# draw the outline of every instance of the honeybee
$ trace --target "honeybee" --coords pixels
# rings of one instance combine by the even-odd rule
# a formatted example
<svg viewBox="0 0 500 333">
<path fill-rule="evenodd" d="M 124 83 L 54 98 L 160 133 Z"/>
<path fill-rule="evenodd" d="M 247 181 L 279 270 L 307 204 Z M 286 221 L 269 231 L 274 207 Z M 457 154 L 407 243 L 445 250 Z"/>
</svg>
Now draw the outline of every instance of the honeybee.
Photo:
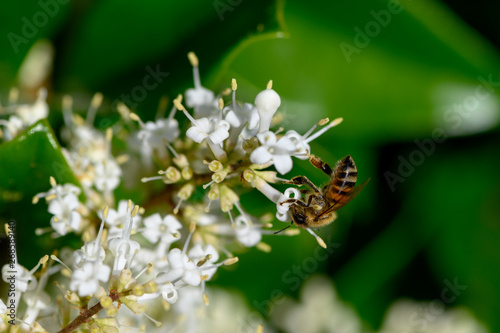
<svg viewBox="0 0 500 333">
<path fill-rule="evenodd" d="M 309 159 L 312 165 L 321 170 L 330 177 L 329 183 L 321 189 L 316 186 L 306 176 L 298 176 L 294 177 L 289 181 L 283 183 L 301 186 L 306 184 L 310 189 L 300 191 L 305 194 L 305 200 L 295 199 L 288 199 L 281 203 L 281 205 L 289 202 L 292 221 L 289 226 L 275 233 L 278 233 L 288 228 L 293 224 L 300 228 L 315 228 L 328 225 L 336 219 L 337 215 L 336 211 L 347 204 L 358 195 L 366 185 L 370 179 L 355 187 L 357 179 L 357 168 L 350 154 L 338 162 L 333 170 L 329 165 L 316 156 L 311 155 Z"/>
</svg>

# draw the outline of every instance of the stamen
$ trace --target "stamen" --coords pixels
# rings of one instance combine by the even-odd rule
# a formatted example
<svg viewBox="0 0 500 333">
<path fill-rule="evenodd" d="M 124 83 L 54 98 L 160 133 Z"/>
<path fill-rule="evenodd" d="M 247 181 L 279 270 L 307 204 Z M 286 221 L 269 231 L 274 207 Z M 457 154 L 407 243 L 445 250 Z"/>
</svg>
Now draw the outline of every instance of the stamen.
<svg viewBox="0 0 500 333">
<path fill-rule="evenodd" d="M 8 100 L 10 105 L 17 103 L 19 96 L 19 90 L 17 88 L 13 87 L 9 92 Z"/>
<path fill-rule="evenodd" d="M 305 142 L 308 143 L 312 141 L 323 134 L 324 133 L 331 128 L 338 125 L 339 124 L 343 121 L 343 118 L 337 118 L 332 121 L 326 126 L 322 129 L 306 139 Z"/>
<path fill-rule="evenodd" d="M 196 126 L 198 126 L 198 124 L 196 120 L 189 114 L 185 108 L 178 99 L 174 99 L 174 104 L 177 109 L 182 111 L 187 118 Z"/>
<path fill-rule="evenodd" d="M 304 140 L 317 128 L 318 124 L 319 123 L 317 123 L 313 125 L 302 137 L 303 141 Z"/>
<path fill-rule="evenodd" d="M 183 248 L 182 253 L 184 255 L 186 254 L 189 243 L 196 229 L 196 225 L 193 221 L 190 225 L 189 230 L 190 228 L 190 232 L 186 240 Z"/>
<path fill-rule="evenodd" d="M 89 127 L 93 124 L 97 110 L 101 105 L 103 100 L 103 94 L 98 92 L 99 93 L 95 93 L 91 101 L 91 103 L 87 113 L 86 123 Z"/>
<path fill-rule="evenodd" d="M 144 123 L 136 113 L 130 112 L 129 116 L 131 120 L 137 121 L 140 125 L 142 127 L 146 126 L 145 125 Z"/>
<path fill-rule="evenodd" d="M 256 248 L 263 252 L 267 253 L 271 252 L 272 249 L 270 245 L 266 243 L 262 242 L 259 242 L 256 246 Z"/>
<path fill-rule="evenodd" d="M 233 109 L 236 111 L 237 104 L 236 103 L 236 97 L 237 83 L 235 78 L 233 78 L 231 82 L 232 96 Z"/>
<path fill-rule="evenodd" d="M 248 218 L 246 214 L 242 208 L 242 207 L 239 201 L 235 201 L 234 203 L 237 209 L 247 222 L 249 227 L 253 225 L 252 221 Z"/>
<path fill-rule="evenodd" d="M 172 146 L 168 142 L 164 140 L 164 143 L 166 146 L 171 152 L 175 158 L 179 158 L 179 155 Z"/>
<path fill-rule="evenodd" d="M 162 323 L 160 321 L 156 320 L 146 313 L 144 312 L 140 314 L 144 316 L 148 319 L 157 327 L 161 327 L 162 325 Z M 132 326 L 131 328 L 133 328 Z"/>
<path fill-rule="evenodd" d="M 212 256 L 211 254 L 207 254 L 204 258 L 197 262 L 199 263 L 195 264 L 198 266 L 196 267 L 201 267 L 203 265 L 209 260 L 213 257 Z"/>
<path fill-rule="evenodd" d="M 311 228 L 306 228 L 306 229 L 309 233 L 315 237 L 319 245 L 324 248 L 327 248 L 326 243 L 318 236 L 317 236 Z"/>
<path fill-rule="evenodd" d="M 221 97 L 218 101 L 219 112 L 219 116 L 217 124 L 218 126 L 219 124 L 222 119 L 223 114 L 222 113 L 224 106 L 224 102 L 222 98 Z"/>
<path fill-rule="evenodd" d="M 132 113 L 130 110 L 124 103 L 120 102 L 119 102 L 116 107 L 122 118 L 127 122 L 129 122 L 130 118 L 130 114 Z"/>
<path fill-rule="evenodd" d="M 135 280 L 136 280 L 144 273 L 149 269 L 154 266 L 153 265 L 152 263 L 148 263 L 148 265 L 144 268 L 135 276 Z"/>
<path fill-rule="evenodd" d="M 224 265 L 229 266 L 227 265 L 231 265 L 239 261 L 239 258 L 237 257 L 231 257 L 233 258 L 229 258 L 223 261 Z"/>
<path fill-rule="evenodd" d="M 205 189 L 212 185 L 215 181 L 216 180 L 213 180 L 208 183 L 203 185 L 203 189 Z"/>
<path fill-rule="evenodd" d="M 173 210 L 173 212 L 175 215 L 178 214 L 179 209 L 181 205 L 184 200 L 183 199 L 179 199 L 179 201 L 176 206 Z"/>
<path fill-rule="evenodd" d="M 55 255 L 51 255 L 50 258 L 55 261 L 62 265 L 65 268 L 70 272 L 72 273 L 72 270 L 63 262 L 56 256 Z"/>
<path fill-rule="evenodd" d="M 148 182 L 154 180 L 162 180 L 165 178 L 162 176 L 154 176 L 152 177 L 145 177 L 141 178 L 141 182 L 146 183 L 144 182 Z"/>
<path fill-rule="evenodd" d="M 229 210 L 227 211 L 231 222 L 232 228 L 236 228 L 236 224 L 232 216 L 231 211 L 232 210 Z"/>
<path fill-rule="evenodd" d="M 194 84 L 195 88 L 201 88 L 201 85 L 199 71 L 198 65 L 199 67 L 199 61 L 197 57 L 194 52 L 189 52 L 188 54 L 188 58 L 190 62 L 193 67 L 193 72 Z"/>
<path fill-rule="evenodd" d="M 207 214 L 208 213 L 210 212 L 210 207 L 212 202 L 210 199 L 207 205 L 204 210 Z"/>
<path fill-rule="evenodd" d="M 73 100 L 71 96 L 69 95 L 64 95 L 62 101 L 62 106 L 63 116 L 64 122 L 67 127 L 71 127 L 71 122 L 73 118 L 72 105 L 73 107 Z"/>
<path fill-rule="evenodd" d="M 35 229 L 35 233 L 37 236 L 41 236 L 42 235 L 53 231 L 54 230 L 50 227 L 45 227 L 47 228 L 37 228 Z"/>
<path fill-rule="evenodd" d="M 167 96 L 162 96 L 159 102 L 159 103 L 156 115 L 156 119 L 160 119 L 164 118 L 164 115 L 166 111 L 168 105 L 168 101 L 169 101 Z"/>
</svg>

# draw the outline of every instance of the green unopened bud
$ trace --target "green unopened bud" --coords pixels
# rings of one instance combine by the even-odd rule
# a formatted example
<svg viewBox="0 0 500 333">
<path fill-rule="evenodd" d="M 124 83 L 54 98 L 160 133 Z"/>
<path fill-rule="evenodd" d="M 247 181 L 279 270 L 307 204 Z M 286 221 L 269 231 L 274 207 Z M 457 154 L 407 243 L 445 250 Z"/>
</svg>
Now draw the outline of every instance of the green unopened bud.
<svg viewBox="0 0 500 333">
<path fill-rule="evenodd" d="M 220 203 L 221 209 L 223 212 L 227 212 L 231 210 L 233 207 L 235 202 L 239 201 L 239 198 L 237 194 L 228 187 L 226 186 L 220 186 Z"/>
<path fill-rule="evenodd" d="M 74 292 L 70 290 L 67 290 L 65 294 L 65 299 L 72 304 L 73 304 L 78 307 L 82 307 L 82 303 L 80 297 Z"/>
<path fill-rule="evenodd" d="M 208 165 L 209 170 L 213 172 L 217 172 L 222 170 L 223 169 L 223 165 L 220 161 L 216 160 L 214 160 L 210 162 L 206 161 L 204 161 L 202 162 L 206 165 Z"/>
<path fill-rule="evenodd" d="M 184 179 L 188 180 L 192 179 L 193 175 L 193 170 L 188 166 L 187 166 L 182 169 L 181 174 Z"/>
<path fill-rule="evenodd" d="M 106 309 L 107 308 L 111 305 L 112 305 L 112 300 L 109 296 L 105 296 L 101 298 L 100 299 L 100 303 L 103 307 L 104 308 Z"/>
<path fill-rule="evenodd" d="M 137 296 L 131 295 L 127 295 L 129 296 L 120 297 L 119 300 L 129 308 L 133 313 L 138 314 L 142 313 L 145 311 L 145 307 L 137 302 Z"/>
<path fill-rule="evenodd" d="M 211 201 L 217 200 L 219 198 L 220 190 L 219 192 L 219 187 L 217 184 L 213 184 L 210 188 L 210 189 L 207 196 L 209 197 L 207 198 Z"/>
<path fill-rule="evenodd" d="M 120 275 L 117 288 L 116 288 L 118 292 L 122 292 L 123 290 L 127 290 L 126 287 L 129 283 L 132 277 L 132 273 L 130 269 L 123 269 L 120 274 Z"/>
<path fill-rule="evenodd" d="M 180 168 L 188 167 L 189 165 L 189 163 L 187 157 L 183 154 L 179 154 L 178 156 L 173 158 L 173 162 Z"/>
<path fill-rule="evenodd" d="M 118 287 L 119 276 L 115 275 L 112 275 L 110 278 L 109 286 L 108 289 L 111 290 L 116 290 Z"/>
<path fill-rule="evenodd" d="M 181 200 L 187 200 L 193 193 L 195 188 L 193 184 L 192 183 L 188 183 L 181 187 L 181 188 L 177 194 L 178 196 Z"/>
<path fill-rule="evenodd" d="M 277 181 L 277 172 L 273 171 L 255 171 L 256 175 L 263 179 L 267 182 L 272 183 L 276 183 Z"/>
<path fill-rule="evenodd" d="M 144 287 L 141 285 L 137 285 L 133 288 L 132 292 L 135 296 L 139 296 L 138 297 L 143 295 L 144 293 Z"/>
<path fill-rule="evenodd" d="M 212 180 L 216 183 L 221 183 L 226 177 L 228 173 L 228 171 L 227 169 L 223 169 L 223 170 L 216 172 L 212 175 Z"/>
<path fill-rule="evenodd" d="M 249 169 L 246 169 L 243 173 L 243 178 L 248 182 L 252 184 L 255 180 L 256 179 L 256 175 L 255 172 Z"/>
<path fill-rule="evenodd" d="M 106 308 L 106 312 L 109 317 L 116 317 L 118 313 L 118 309 L 116 305 L 115 304 L 111 304 L 110 306 Z"/>
<path fill-rule="evenodd" d="M 181 179 L 181 175 L 180 171 L 176 168 L 172 166 L 170 166 L 164 171 L 160 170 L 158 173 L 162 175 L 164 175 L 164 180 L 163 178 L 164 183 L 169 184 L 174 183 L 180 180 Z"/>
<path fill-rule="evenodd" d="M 156 282 L 155 283 L 154 279 L 143 284 L 143 289 L 145 293 L 153 293 L 157 291 L 158 290 L 158 286 Z"/>
<path fill-rule="evenodd" d="M 247 140 L 244 140 L 242 144 L 242 148 L 248 153 L 251 151 L 252 151 L 257 147 L 259 146 L 259 143 L 257 138 L 255 137 L 252 138 Z"/>
</svg>

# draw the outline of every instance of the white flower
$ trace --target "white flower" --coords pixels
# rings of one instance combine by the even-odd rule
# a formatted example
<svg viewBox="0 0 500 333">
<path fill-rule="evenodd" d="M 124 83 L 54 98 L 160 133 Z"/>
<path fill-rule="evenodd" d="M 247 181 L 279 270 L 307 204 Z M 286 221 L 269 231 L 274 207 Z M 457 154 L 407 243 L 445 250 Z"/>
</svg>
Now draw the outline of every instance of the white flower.
<svg viewBox="0 0 500 333">
<path fill-rule="evenodd" d="M 248 128 L 253 129 L 257 128 L 259 123 L 259 115 L 256 107 L 250 103 L 246 103 L 241 107 L 238 105 L 235 106 L 234 104 L 224 108 L 225 120 L 229 122 L 232 127 L 239 127 L 244 125 L 248 123 Z"/>
<path fill-rule="evenodd" d="M 291 156 L 295 151 L 296 147 L 290 139 L 284 136 L 277 140 L 276 136 L 273 132 L 269 132 L 256 134 L 262 145 L 254 150 L 250 156 L 251 163 L 264 164 L 272 162 L 279 173 L 284 174 L 288 173 L 292 168 L 293 164 Z"/>
<path fill-rule="evenodd" d="M 450 310 L 444 310 L 444 303 L 441 310 L 434 303 L 436 301 L 426 302 L 418 302 L 411 300 L 399 300 L 390 306 L 385 316 L 380 332 L 383 333 L 397 333 L 401 332 L 410 333 L 486 333 L 489 331 L 482 324 L 478 322 L 470 312 L 464 308 L 458 308 Z"/>
<path fill-rule="evenodd" d="M 256 226 L 250 225 L 249 220 L 243 215 L 239 215 L 241 216 L 236 217 L 235 222 L 236 226 L 235 231 L 238 241 L 247 247 L 252 247 L 256 245 L 260 242 L 262 238 L 262 234 L 260 226 Z"/>
<path fill-rule="evenodd" d="M 49 191 L 40 193 L 35 196 L 37 198 L 36 202 L 40 198 L 47 197 L 51 196 L 50 197 L 55 195 L 57 198 L 61 198 L 68 195 L 78 196 L 81 192 L 80 188 L 72 184 L 68 183 L 67 183 L 63 185 L 57 185 L 54 180 L 51 179 L 51 183 L 52 187 Z"/>
<path fill-rule="evenodd" d="M 283 202 L 289 199 L 301 199 L 301 194 L 299 190 L 295 188 L 289 188 L 285 190 L 285 191 L 276 202 L 277 211 L 276 215 L 277 219 L 283 222 L 289 222 L 291 221 L 291 217 L 289 213 L 290 203 L 285 203 Z"/>
<path fill-rule="evenodd" d="M 197 263 L 197 265 L 204 275 L 208 275 L 207 281 L 214 275 L 218 267 L 212 265 L 217 262 L 219 258 L 219 254 L 213 246 L 209 244 L 203 247 L 202 243 L 198 243 L 189 250 L 188 255 L 193 261 Z M 205 260 L 203 259 L 209 258 L 200 265 L 199 262 Z"/>
<path fill-rule="evenodd" d="M 120 200 L 118 204 L 117 210 L 111 209 L 108 210 L 108 215 L 106 220 L 106 224 L 108 227 L 108 239 L 114 238 L 119 236 L 123 234 L 123 230 L 127 224 L 130 217 L 128 210 L 128 200 Z M 141 215 L 137 215 L 132 218 L 132 229 L 135 230 L 137 229 L 141 221 Z M 102 219 L 102 215 L 103 211 L 99 211 L 98 216 Z"/>
<path fill-rule="evenodd" d="M 16 110 L 16 114 L 20 116 L 25 126 L 29 126 L 33 124 L 39 120 L 46 118 L 48 116 L 49 108 L 47 102 L 46 104 L 47 90 L 43 87 L 39 92 L 38 98 L 33 104 L 29 105 L 22 105 L 18 106 Z"/>
<path fill-rule="evenodd" d="M 25 320 L 24 320 L 26 324 L 32 324 L 36 319 L 41 311 L 46 310 L 50 307 L 51 300 L 50 296 L 44 291 L 30 291 L 23 294 L 23 301 L 27 304 L 27 308 L 24 315 Z M 27 325 L 26 325 L 25 329 L 29 329 Z"/>
<path fill-rule="evenodd" d="M 294 130 L 290 130 L 285 133 L 284 137 L 286 137 L 292 141 L 295 146 L 295 150 L 292 156 L 302 159 L 307 159 L 310 151 L 309 143 L 320 136 L 328 130 L 333 127 L 341 123 L 344 120 L 341 118 L 337 118 L 330 122 L 328 118 L 325 118 L 316 123 L 310 130 L 303 135 L 301 135 Z M 311 135 L 318 125 L 324 125 L 327 123 L 329 124 L 327 125 L 317 132 L 315 134 Z"/>
<path fill-rule="evenodd" d="M 165 142 L 172 142 L 178 137 L 180 133 L 178 123 L 176 119 L 168 119 L 159 119 L 154 122 L 150 121 L 146 122 L 138 134 L 139 139 L 141 140 L 149 146 L 155 149 L 163 149 L 165 145 Z"/>
<path fill-rule="evenodd" d="M 186 90 L 185 94 L 186 102 L 186 106 L 193 108 L 199 108 L 205 106 L 210 106 L 214 109 L 213 103 L 216 102 L 214 93 L 210 90 L 200 85 L 200 86 Z"/>
<path fill-rule="evenodd" d="M 11 140 L 15 137 L 21 132 L 24 127 L 22 120 L 18 117 L 14 115 L 13 115 L 11 116 L 10 116 L 8 121 L 3 119 L 0 119 L 0 125 L 2 125 L 5 127 L 6 131 L 4 131 L 4 135 L 3 139 L 6 141 L 10 141 Z"/>
<path fill-rule="evenodd" d="M 143 220 L 145 227 L 144 231 L 142 233 L 143 236 L 152 243 L 155 244 L 161 239 L 161 242 L 167 243 L 171 243 L 179 239 L 180 235 L 179 231 L 182 227 L 181 223 L 172 215 L 170 214 L 166 216 L 162 219 L 160 215 L 157 213 L 147 217 Z"/>
<path fill-rule="evenodd" d="M 274 323 L 283 330 L 291 333 L 306 332 L 313 333 L 328 332 L 357 333 L 361 332 L 362 327 L 361 322 L 355 311 L 343 303 L 338 297 L 329 279 L 319 276 L 315 276 L 305 282 L 300 293 L 300 303 L 287 299 L 283 299 L 276 307 L 272 318 Z"/>
<path fill-rule="evenodd" d="M 102 263 L 105 258 L 105 252 L 102 246 L 98 242 L 95 241 L 91 242 L 87 242 L 80 250 L 76 250 L 73 255 L 73 260 L 76 267 L 79 268 L 83 267 L 84 264 L 88 262 L 93 262 L 97 261 Z"/>
<path fill-rule="evenodd" d="M 200 117 L 209 116 L 217 110 L 217 100 L 214 95 L 212 91 L 202 86 L 201 84 L 199 72 L 199 62 L 196 56 L 192 51 L 188 55 L 190 62 L 193 67 L 194 88 L 189 89 L 185 92 L 186 104 L 189 107 L 194 108 L 196 117 Z"/>
<path fill-rule="evenodd" d="M 98 291 L 99 285 L 99 281 L 106 282 L 109 280 L 110 274 L 110 267 L 107 266 L 98 262 L 86 262 L 82 268 L 74 270 L 71 279 L 69 287 L 72 291 L 77 291 L 79 296 L 88 296 Z"/>
<path fill-rule="evenodd" d="M 161 286 L 161 294 L 164 299 L 169 303 L 172 304 L 176 303 L 178 299 L 178 295 L 177 290 L 174 285 L 170 282 L 168 282 Z"/>
<path fill-rule="evenodd" d="M 13 270 L 8 263 L 2 267 L 2 277 L 3 281 L 10 284 L 13 280 L 8 280 L 12 277 L 12 273 L 8 271 L 16 271 L 15 278 L 16 288 L 19 292 L 23 292 L 33 290 L 37 287 L 38 283 L 36 278 L 33 275 L 39 266 L 38 264 L 32 271 L 29 271 L 24 267 L 18 264 L 14 264 L 15 266 Z"/>
<path fill-rule="evenodd" d="M 194 286 L 198 286 L 201 281 L 201 272 L 193 261 L 191 261 L 189 257 L 179 249 L 175 248 L 170 251 L 168 255 L 169 271 L 159 275 L 157 278 L 157 282 L 160 283 L 169 281 L 173 283 L 180 279 L 187 284 Z"/>
<path fill-rule="evenodd" d="M 308 154 L 311 150 L 307 140 L 306 141 L 302 135 L 293 130 L 290 130 L 285 133 L 284 137 L 287 137 L 295 146 L 295 150 L 293 156 L 294 156 L 300 159 L 306 159 L 308 158 Z"/>
<path fill-rule="evenodd" d="M 109 144 L 104 135 L 93 127 L 83 124 L 71 126 L 65 134 L 69 139 L 69 145 L 73 151 L 77 152 L 82 158 L 87 158 L 92 162 L 101 162 L 109 157 Z"/>
<path fill-rule="evenodd" d="M 264 133 L 268 131 L 270 127 L 272 118 L 281 104 L 281 100 L 279 95 L 272 89 L 267 89 L 262 91 L 256 96 L 255 101 L 255 105 L 258 111 L 260 120 L 259 133 Z"/>
<path fill-rule="evenodd" d="M 115 258 L 113 268 L 113 272 L 120 271 L 126 267 L 132 260 L 135 255 L 141 248 L 139 243 L 124 237 L 111 238 L 108 243 L 108 247 L 111 252 Z"/>
<path fill-rule="evenodd" d="M 77 209 L 80 204 L 76 195 L 72 194 L 66 194 L 68 195 L 59 196 L 52 200 L 50 202 L 48 209 L 49 212 L 54 215 L 51 219 L 50 223 L 53 229 L 60 235 L 65 235 L 71 231 L 80 231 L 81 223 L 81 216 Z"/>
<path fill-rule="evenodd" d="M 110 159 L 105 160 L 95 163 L 94 167 L 95 177 L 94 182 L 97 189 L 102 192 L 107 191 L 112 191 L 119 185 L 122 172 L 115 160 L 110 158 Z"/>
<path fill-rule="evenodd" d="M 132 221 L 133 217 L 137 215 L 139 208 L 138 206 L 134 206 L 130 199 L 127 206 L 128 212 L 128 218 L 124 229 L 120 237 L 113 238 L 108 241 L 108 247 L 111 252 L 115 258 L 113 266 L 113 272 L 120 271 L 125 268 L 129 268 L 135 255 L 139 252 L 141 247 L 139 243 L 130 239 L 130 236 L 132 232 Z"/>
<path fill-rule="evenodd" d="M 214 144 L 218 144 L 222 143 L 225 139 L 229 137 L 229 131 L 230 125 L 227 121 L 223 120 L 202 118 L 194 120 L 192 127 L 187 130 L 186 135 L 194 141 L 200 143 L 208 137 Z"/>
</svg>

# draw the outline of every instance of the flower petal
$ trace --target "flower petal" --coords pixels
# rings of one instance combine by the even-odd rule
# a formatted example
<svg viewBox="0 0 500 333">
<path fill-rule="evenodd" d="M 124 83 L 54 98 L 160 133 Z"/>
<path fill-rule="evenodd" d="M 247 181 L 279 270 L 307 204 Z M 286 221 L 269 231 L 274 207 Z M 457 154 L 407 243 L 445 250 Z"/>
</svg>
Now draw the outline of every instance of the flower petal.
<svg viewBox="0 0 500 333">
<path fill-rule="evenodd" d="M 276 169 L 279 173 L 283 175 L 287 173 L 291 170 L 293 165 L 292 158 L 288 155 L 274 155 L 273 158 L 274 164 Z"/>
</svg>

